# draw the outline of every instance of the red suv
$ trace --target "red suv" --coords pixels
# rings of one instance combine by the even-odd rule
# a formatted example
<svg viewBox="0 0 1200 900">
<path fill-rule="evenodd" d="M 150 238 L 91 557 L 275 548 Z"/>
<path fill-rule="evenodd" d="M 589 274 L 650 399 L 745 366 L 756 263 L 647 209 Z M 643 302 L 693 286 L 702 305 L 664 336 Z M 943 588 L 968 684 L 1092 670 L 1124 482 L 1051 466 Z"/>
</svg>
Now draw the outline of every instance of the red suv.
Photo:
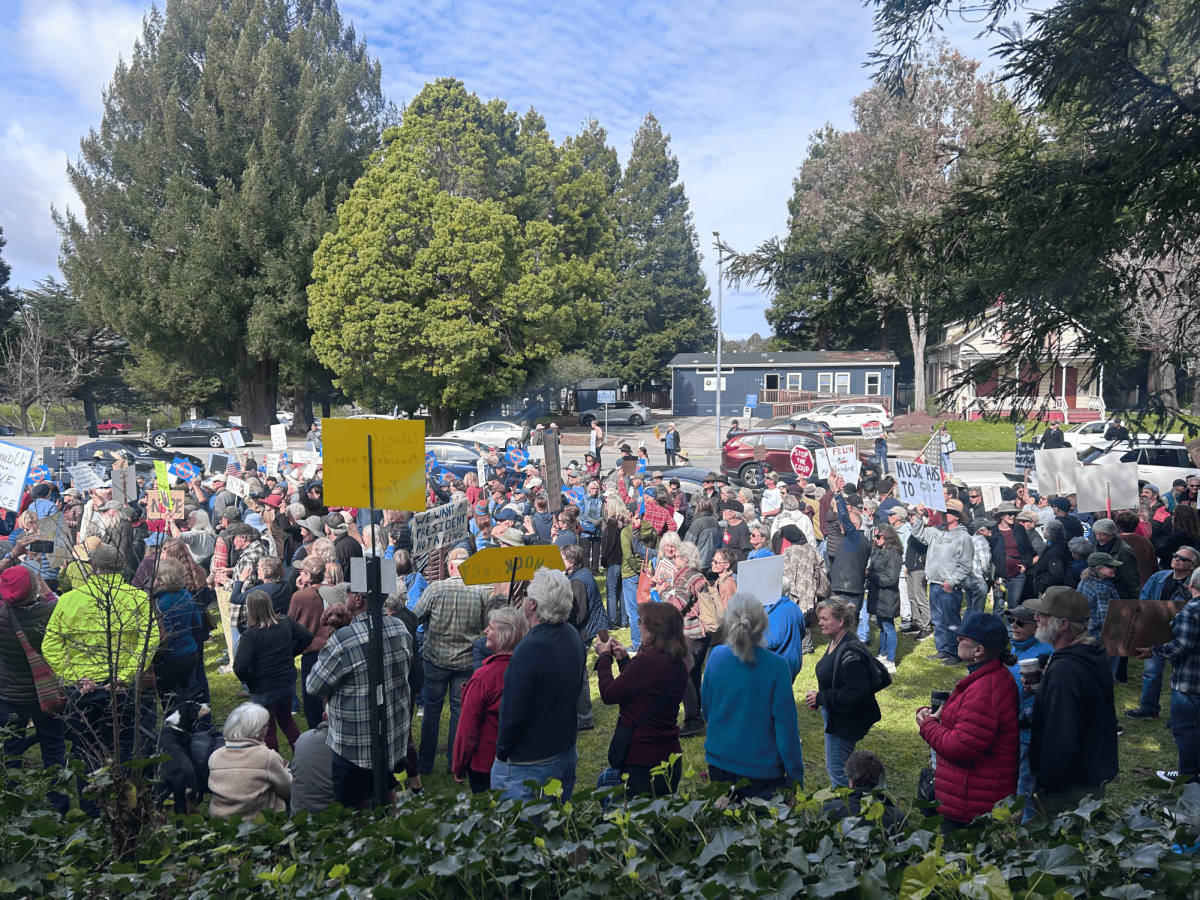
<svg viewBox="0 0 1200 900">
<path fill-rule="evenodd" d="M 782 481 L 790 483 L 796 480 L 790 457 L 792 449 L 797 446 L 802 446 L 812 451 L 828 446 L 834 446 L 835 442 L 826 437 L 824 442 L 815 433 L 785 430 L 741 431 L 728 440 L 722 447 L 721 472 L 731 478 L 735 478 L 749 488 L 760 488 L 763 483 L 764 463 L 781 476 Z M 879 469 L 873 456 L 860 452 L 859 457 L 864 472 L 878 475 Z M 765 455 L 765 459 L 755 460 L 755 452 L 759 447 L 759 457 Z"/>
</svg>

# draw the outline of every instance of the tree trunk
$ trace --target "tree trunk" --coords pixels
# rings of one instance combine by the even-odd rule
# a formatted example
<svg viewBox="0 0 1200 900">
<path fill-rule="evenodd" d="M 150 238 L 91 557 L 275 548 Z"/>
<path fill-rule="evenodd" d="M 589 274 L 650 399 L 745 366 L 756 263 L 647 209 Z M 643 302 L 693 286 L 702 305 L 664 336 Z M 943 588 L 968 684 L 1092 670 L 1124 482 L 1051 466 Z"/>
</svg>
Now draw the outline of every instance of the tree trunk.
<svg viewBox="0 0 1200 900">
<path fill-rule="evenodd" d="M 430 415 L 430 429 L 433 435 L 439 435 L 451 429 L 451 424 L 456 411 L 450 408 L 433 407 L 429 407 Z"/>
<path fill-rule="evenodd" d="M 24 435 L 29 436 L 30 432 L 29 423 L 28 412 L 30 404 L 24 403 L 26 404 L 19 404 L 20 418 L 21 427 Z"/>
<path fill-rule="evenodd" d="M 1168 409 L 1176 409 L 1178 405 L 1176 395 L 1176 370 L 1168 354 L 1158 349 L 1151 349 L 1147 380 L 1148 395 L 1152 403 L 1157 403 Z"/>
<path fill-rule="evenodd" d="M 331 404 L 328 397 L 323 397 L 321 401 L 322 417 L 325 418 L 331 418 Z"/>
<path fill-rule="evenodd" d="M 45 431 L 48 414 L 48 405 L 44 404 L 40 404 L 41 414 L 41 422 L 37 433 L 42 433 Z"/>
<path fill-rule="evenodd" d="M 239 361 L 238 372 L 238 387 L 242 424 L 256 434 L 268 434 L 271 424 L 276 424 L 278 362 L 273 360 L 252 360 L 245 358 Z M 239 350 L 239 357 L 245 353 Z"/>
<path fill-rule="evenodd" d="M 925 358 L 925 350 L 927 338 L 928 314 L 923 312 L 918 316 L 914 314 L 911 304 L 905 306 L 905 314 L 914 356 L 914 410 L 924 410 L 927 393 Z"/>
<path fill-rule="evenodd" d="M 90 384 L 86 384 L 79 393 L 79 397 L 83 403 L 84 413 L 84 418 L 86 422 L 94 422 L 98 421 L 96 406 L 93 392 Z"/>
<path fill-rule="evenodd" d="M 301 434 L 306 434 L 313 420 L 312 413 L 312 392 L 296 387 L 293 391 L 293 407 L 294 411 L 292 431 Z"/>
<path fill-rule="evenodd" d="M 1196 416 L 1200 416 L 1200 368 L 1194 377 L 1193 386 L 1193 393 L 1190 411 L 1191 415 Z"/>
</svg>

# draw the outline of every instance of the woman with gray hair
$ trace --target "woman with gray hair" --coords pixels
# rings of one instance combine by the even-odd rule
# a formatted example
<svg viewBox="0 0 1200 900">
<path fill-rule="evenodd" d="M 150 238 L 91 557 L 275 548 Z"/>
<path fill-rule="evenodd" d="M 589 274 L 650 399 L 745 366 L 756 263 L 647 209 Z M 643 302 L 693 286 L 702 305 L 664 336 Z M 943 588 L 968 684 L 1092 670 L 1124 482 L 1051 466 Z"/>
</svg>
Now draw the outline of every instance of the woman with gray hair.
<svg viewBox="0 0 1200 900">
<path fill-rule="evenodd" d="M 562 799 L 570 800 L 576 778 L 577 705 L 583 682 L 586 653 L 577 629 L 567 623 L 572 607 L 571 583 L 563 572 L 541 568 L 535 574 L 520 608 L 532 628 L 513 652 L 505 676 L 505 685 L 500 704 L 496 757 L 491 772 L 491 786 L 506 799 L 530 799 L 534 793 L 524 783 L 531 780 L 541 784 L 553 778 L 562 784 Z"/>
<path fill-rule="evenodd" d="M 243 703 L 230 713 L 223 728 L 225 745 L 217 749 L 209 759 L 209 788 L 212 794 L 209 811 L 211 816 L 227 819 L 235 815 L 251 820 L 266 808 L 282 813 L 286 810 L 285 799 L 291 796 L 292 776 L 284 759 L 264 743 L 267 731 L 271 726 L 269 712 L 259 704 Z"/>
<path fill-rule="evenodd" d="M 704 746 L 710 781 L 733 783 L 747 777 L 751 784 L 734 792 L 735 798 L 754 797 L 768 799 L 794 781 L 803 786 L 804 766 L 791 674 L 787 661 L 763 646 L 769 622 L 763 603 L 751 595 L 735 593 L 724 614 L 724 643 L 712 650 L 703 679 L 701 694 L 702 707 L 709 726 Z"/>
<path fill-rule="evenodd" d="M 173 520 L 169 526 L 172 535 L 180 538 L 187 546 L 195 562 L 200 565 L 207 565 L 215 552 L 216 536 L 208 512 L 202 509 L 195 509 L 188 516 L 188 529 L 181 532 Z"/>
<path fill-rule="evenodd" d="M 473 794 L 491 789 L 491 768 L 495 760 L 501 699 L 503 694 L 506 671 L 514 650 L 529 631 L 527 619 L 514 608 L 507 606 L 491 611 L 485 633 L 489 655 L 462 688 L 462 704 L 458 728 L 452 753 L 452 771 L 455 781 L 461 784 L 466 776 Z"/>
</svg>

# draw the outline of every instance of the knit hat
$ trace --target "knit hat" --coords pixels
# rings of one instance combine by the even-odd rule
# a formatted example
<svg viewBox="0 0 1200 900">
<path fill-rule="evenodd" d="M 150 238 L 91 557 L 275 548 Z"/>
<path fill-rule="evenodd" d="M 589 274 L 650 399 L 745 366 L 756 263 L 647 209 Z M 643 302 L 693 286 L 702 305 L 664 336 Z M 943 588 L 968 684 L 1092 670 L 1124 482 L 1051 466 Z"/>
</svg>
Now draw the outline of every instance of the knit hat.
<svg viewBox="0 0 1200 900">
<path fill-rule="evenodd" d="M 18 605 L 22 605 L 36 594 L 36 584 L 33 580 L 29 570 L 23 566 L 18 565 L 9 568 L 0 574 L 0 598 L 3 602 Z"/>
</svg>

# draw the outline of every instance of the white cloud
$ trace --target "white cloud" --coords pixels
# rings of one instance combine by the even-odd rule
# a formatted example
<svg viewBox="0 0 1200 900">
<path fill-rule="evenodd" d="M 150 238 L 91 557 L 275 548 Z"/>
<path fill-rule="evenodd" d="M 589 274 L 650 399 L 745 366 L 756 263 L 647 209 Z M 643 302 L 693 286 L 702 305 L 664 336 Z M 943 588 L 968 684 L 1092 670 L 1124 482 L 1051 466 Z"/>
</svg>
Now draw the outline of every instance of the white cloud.
<svg viewBox="0 0 1200 900">
<path fill-rule="evenodd" d="M 67 156 L 62 150 L 48 146 L 19 123 L 10 121 L 0 145 L 0 170 L 7 174 L 0 184 L 0 221 L 7 243 L 3 256 L 14 268 L 13 284 L 27 287 L 31 281 L 57 269 L 58 237 L 50 216 L 51 205 L 63 212 L 69 202 L 78 210 L 78 200 L 66 177 Z"/>
<path fill-rule="evenodd" d="M 102 91 L 111 80 L 119 58 L 129 59 L 136 39 L 140 34 L 144 8 L 110 0 L 44 0 L 25 4 L 18 34 L 18 49 L 35 70 L 45 72 L 74 94 L 85 107 L 101 109 Z"/>
</svg>

